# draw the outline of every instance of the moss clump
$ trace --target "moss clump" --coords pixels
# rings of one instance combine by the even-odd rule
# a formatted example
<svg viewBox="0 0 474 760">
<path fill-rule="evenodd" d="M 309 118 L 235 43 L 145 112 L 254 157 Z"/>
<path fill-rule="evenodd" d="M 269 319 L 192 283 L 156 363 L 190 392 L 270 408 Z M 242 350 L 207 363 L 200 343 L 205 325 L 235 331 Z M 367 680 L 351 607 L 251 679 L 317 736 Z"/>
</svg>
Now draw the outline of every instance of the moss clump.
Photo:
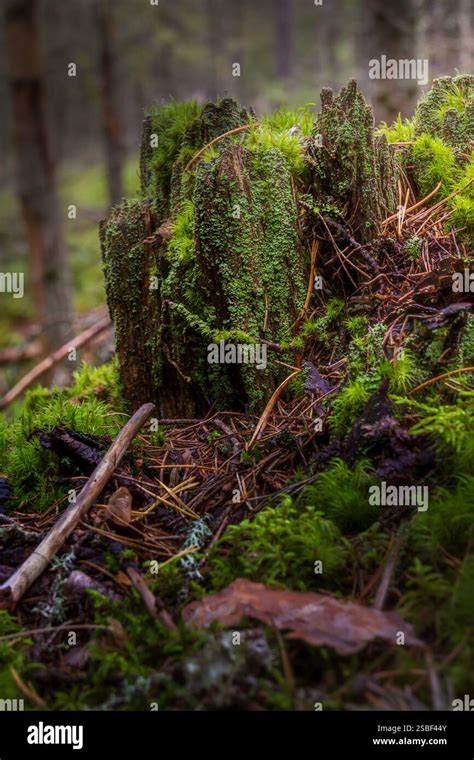
<svg viewBox="0 0 474 760">
<path fill-rule="evenodd" d="M 12 669 L 18 673 L 21 677 L 26 678 L 32 669 L 31 663 L 29 661 L 27 651 L 28 647 L 32 645 L 32 641 L 25 636 L 16 641 L 0 641 L 0 689 L 1 699 L 24 699 L 24 695 L 20 690 L 12 674 Z M 0 610 L 0 636 L 5 636 L 18 633 L 21 633 L 21 628 L 10 614 L 4 610 Z M 25 707 L 28 708 L 28 700 L 25 700 Z"/>
<path fill-rule="evenodd" d="M 408 118 L 402 119 L 401 114 L 398 114 L 397 119 L 390 126 L 384 121 L 379 125 L 378 132 L 386 137 L 388 144 L 398 143 L 402 143 L 413 140 L 415 136 L 415 129 L 413 120 L 407 119 Z"/>
<path fill-rule="evenodd" d="M 313 184 L 312 191 L 317 205 L 335 206 L 346 221 L 352 228 L 355 236 L 364 243 L 379 233 L 381 222 L 396 209 L 397 166 L 388 146 L 385 136 L 375 134 L 372 109 L 366 103 L 355 81 L 351 81 L 335 98 L 331 89 L 324 89 L 321 94 L 321 110 L 315 118 L 314 136 L 320 136 L 322 145 L 310 141 L 308 147 L 308 160 L 312 169 Z"/>
<path fill-rule="evenodd" d="M 185 160 L 190 158 L 199 145 L 199 119 L 203 108 L 194 101 L 173 102 L 160 106 L 152 106 L 145 120 L 142 137 L 140 169 L 141 179 L 141 191 L 144 198 L 156 198 L 164 216 L 166 212 L 170 196 L 173 167 L 177 160 Z"/>
<path fill-rule="evenodd" d="M 344 535 L 368 529 L 380 516 L 380 509 L 370 505 L 368 496 L 369 492 L 369 486 L 375 482 L 370 473 L 369 463 L 365 461 L 357 462 L 351 470 L 343 460 L 335 459 L 330 465 L 328 469 L 320 474 L 314 484 L 306 489 L 302 498 L 304 504 L 310 504 L 335 524 Z"/>
<path fill-rule="evenodd" d="M 414 117 L 415 137 L 427 134 L 433 137 L 440 137 L 444 144 L 455 150 L 470 152 L 470 144 L 474 137 L 474 75 L 462 75 L 454 77 L 445 76 L 434 80 L 432 88 L 426 96 L 418 104 Z"/>
<path fill-rule="evenodd" d="M 246 520 L 237 526 L 231 526 L 219 543 L 212 551 L 208 561 L 209 571 L 207 575 L 212 588 L 217 590 L 225 587 L 236 578 L 241 577 L 292 590 L 315 590 L 320 587 L 338 586 L 350 554 L 350 548 L 335 525 L 329 520 L 324 518 L 311 503 L 297 506 L 289 496 L 285 496 L 277 507 L 268 507 L 251 520 Z M 242 552 L 243 544 L 247 548 Z"/>
<path fill-rule="evenodd" d="M 112 413 L 121 409 L 119 402 L 120 389 L 115 361 L 97 369 L 85 364 L 74 375 L 74 384 L 68 389 L 53 388 L 49 391 L 41 388 L 29 391 L 14 417 L 7 421 L 4 417 L 0 417 L 0 471 L 4 473 L 12 488 L 12 504 L 17 509 L 41 511 L 66 495 L 68 489 L 67 485 L 57 485 L 60 463 L 56 456 L 42 446 L 36 433 L 46 432 L 60 425 L 83 435 L 115 437 L 121 418 Z"/>
<path fill-rule="evenodd" d="M 452 212 L 446 224 L 448 228 L 460 229 L 465 237 L 471 236 L 474 230 L 474 155 L 472 148 L 474 137 L 474 76 L 459 76 L 454 78 L 446 77 L 435 80 L 429 93 L 420 101 L 411 122 L 402 123 L 400 118 L 389 128 L 382 124 L 381 130 L 391 140 L 403 137 L 402 142 L 413 142 L 400 152 L 400 160 L 422 196 L 427 195 L 439 184 L 438 199 L 448 197 L 448 207 Z"/>
</svg>

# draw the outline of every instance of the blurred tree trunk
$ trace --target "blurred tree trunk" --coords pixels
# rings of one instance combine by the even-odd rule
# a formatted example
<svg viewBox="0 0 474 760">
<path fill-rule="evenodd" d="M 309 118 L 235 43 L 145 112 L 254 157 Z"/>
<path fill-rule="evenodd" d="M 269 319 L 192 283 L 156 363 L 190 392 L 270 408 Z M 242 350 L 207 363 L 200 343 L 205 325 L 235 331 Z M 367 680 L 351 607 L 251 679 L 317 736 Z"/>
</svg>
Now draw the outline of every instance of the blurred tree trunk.
<svg viewBox="0 0 474 760">
<path fill-rule="evenodd" d="M 13 126 L 18 177 L 18 190 L 30 254 L 30 274 L 33 286 L 33 295 L 42 330 L 42 338 L 45 350 L 50 351 L 66 342 L 72 335 L 72 316 L 70 292 L 70 273 L 68 255 L 61 224 L 53 160 L 46 114 L 45 86 L 41 68 L 37 15 L 38 5 L 37 0 L 5 0 L 5 32 L 7 61 L 12 102 Z"/>
<path fill-rule="evenodd" d="M 294 11 L 293 0 L 277 0 L 277 4 L 275 16 L 274 54 L 275 68 L 275 75 L 280 79 L 285 81 L 291 78 L 293 71 L 293 52 L 294 30 Z"/>
<path fill-rule="evenodd" d="M 362 23 L 366 26 L 365 43 L 361 52 L 368 69 L 370 59 L 380 59 L 383 54 L 388 59 L 403 60 L 417 58 L 416 20 L 413 0 L 398 0 L 396 5 L 369 0 L 367 13 L 362 15 Z M 371 80 L 371 98 L 377 120 L 383 118 L 390 122 L 400 113 L 410 113 L 422 91 L 415 80 L 394 79 L 389 80 Z"/>
<path fill-rule="evenodd" d="M 460 43 L 459 46 L 459 67 L 460 73 L 472 73 L 473 61 L 473 38 L 474 34 L 473 15 L 473 9 L 472 0 L 459 0 L 458 17 L 458 26 Z"/>
<path fill-rule="evenodd" d="M 220 72 L 219 68 L 222 61 L 222 35 L 220 14 L 223 10 L 219 6 L 216 0 L 207 0 L 206 5 L 207 42 L 208 46 L 209 74 L 209 78 L 207 90 L 207 96 L 210 101 L 222 96 L 222 92 L 220 92 Z"/>
<path fill-rule="evenodd" d="M 123 198 L 122 171 L 123 167 L 123 148 L 121 136 L 121 122 L 119 106 L 119 87 L 116 58 L 114 47 L 114 19 L 110 0 L 99 0 L 97 5 L 100 49 L 100 71 L 104 137 L 106 157 L 106 172 L 110 203 L 116 206 Z"/>
</svg>

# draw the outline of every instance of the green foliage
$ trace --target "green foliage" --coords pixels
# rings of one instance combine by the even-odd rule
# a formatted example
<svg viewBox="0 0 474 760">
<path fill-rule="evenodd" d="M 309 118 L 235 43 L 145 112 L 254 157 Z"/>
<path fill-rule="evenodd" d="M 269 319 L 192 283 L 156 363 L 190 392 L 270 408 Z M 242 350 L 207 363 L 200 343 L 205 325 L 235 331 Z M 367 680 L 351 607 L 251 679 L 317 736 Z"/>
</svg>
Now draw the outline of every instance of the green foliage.
<svg viewBox="0 0 474 760">
<path fill-rule="evenodd" d="M 334 524 L 322 516 L 310 502 L 298 506 L 289 496 L 284 496 L 277 507 L 268 507 L 250 520 L 245 520 L 238 525 L 230 526 L 225 535 L 212 550 L 208 562 L 210 581 L 213 589 L 223 588 L 239 576 L 268 584 L 295 590 L 305 590 L 330 584 L 337 587 L 349 555 L 349 547 Z M 322 563 L 322 574 L 315 574 L 314 563 L 319 559 Z"/>
<path fill-rule="evenodd" d="M 99 388 L 108 388 L 112 397 L 117 397 L 119 392 L 116 366 L 113 362 L 98 368 L 92 368 L 85 363 L 74 375 L 74 384 L 68 389 L 53 388 L 49 391 L 40 387 L 27 392 L 25 399 L 14 417 L 7 421 L 4 417 L 0 417 L 0 471 L 4 472 L 13 489 L 13 497 L 18 508 L 41 511 L 65 494 L 66 486 L 57 487 L 53 484 L 58 479 L 60 462 L 58 458 L 40 444 L 36 432 L 50 430 L 59 424 L 79 433 L 95 436 L 115 436 L 123 420 L 114 413 L 110 404 L 100 400 L 95 395 Z"/>
<path fill-rule="evenodd" d="M 171 189 L 171 179 L 174 162 L 178 159 L 187 159 L 191 157 L 188 145 L 182 145 L 189 129 L 202 113 L 202 107 L 196 101 L 172 102 L 161 106 L 154 106 L 150 111 L 152 122 L 152 132 L 158 136 L 158 145 L 154 147 L 150 163 L 151 168 L 156 175 L 158 188 L 164 198 L 168 197 Z"/>
<path fill-rule="evenodd" d="M 260 160 L 268 150 L 275 148 L 279 150 L 283 156 L 292 173 L 297 175 L 302 173 L 305 166 L 302 151 L 302 144 L 299 136 L 290 134 L 286 131 L 275 131 L 269 126 L 263 125 L 258 128 L 252 130 L 245 145 L 255 154 L 256 165 L 260 167 Z"/>
<path fill-rule="evenodd" d="M 256 154 L 257 160 L 271 148 L 277 148 L 283 155 L 293 174 L 299 175 L 303 172 L 305 165 L 303 154 L 303 145 L 302 138 L 310 136 L 314 123 L 314 117 L 312 112 L 307 106 L 295 111 L 280 109 L 270 116 L 264 116 L 259 127 L 250 130 L 246 137 L 245 144 L 247 148 Z"/>
<path fill-rule="evenodd" d="M 442 457 L 451 462 L 457 473 L 472 473 L 474 457 L 474 397 L 471 391 L 460 391 L 462 400 L 455 404 L 437 404 L 417 402 L 412 400 L 404 401 L 399 399 L 398 403 L 403 404 L 407 403 L 412 409 L 422 416 L 411 429 L 411 433 L 429 436 Z"/>
<path fill-rule="evenodd" d="M 390 127 L 385 121 L 381 122 L 378 132 L 385 136 L 389 144 L 412 141 L 415 136 L 415 129 L 413 121 L 407 118 L 402 119 L 400 112 L 395 120 Z"/>
<path fill-rule="evenodd" d="M 417 513 L 413 521 L 413 538 L 415 551 L 422 558 L 436 562 L 442 552 L 448 552 L 456 556 L 462 556 L 472 543 L 474 536 L 474 477 L 470 475 L 458 475 L 454 485 L 448 488 L 440 489 L 430 501 L 428 510 L 423 513 Z"/>
<path fill-rule="evenodd" d="M 331 406 L 331 416 L 329 422 L 332 431 L 339 437 L 345 436 L 353 424 L 362 412 L 370 397 L 370 393 L 367 389 L 362 379 L 356 379 L 348 383 L 332 401 Z"/>
<path fill-rule="evenodd" d="M 188 200 L 184 200 L 181 205 L 180 209 L 173 223 L 171 236 L 167 248 L 167 255 L 178 260 L 178 262 L 189 263 L 193 261 L 194 257 L 194 224 L 193 220 L 194 214 L 194 206 L 192 202 Z"/>
<path fill-rule="evenodd" d="M 332 461 L 328 469 L 320 474 L 314 484 L 305 489 L 302 500 L 305 505 L 310 505 L 315 509 L 322 512 L 325 517 L 333 521 L 343 534 L 365 530 L 376 521 L 379 516 L 379 511 L 377 507 L 369 505 L 369 487 L 374 481 L 369 472 L 369 462 L 359 460 L 351 470 L 344 461 L 337 459 Z"/>
<path fill-rule="evenodd" d="M 440 193 L 445 196 L 449 194 L 451 188 L 458 174 L 456 165 L 456 161 L 453 149 L 446 145 L 440 137 L 423 134 L 417 138 L 412 148 L 412 154 L 415 164 L 415 175 L 422 195 L 426 195 L 433 190 L 437 184 L 441 183 Z"/>
<path fill-rule="evenodd" d="M 470 75 L 461 75 L 454 77 L 442 77 L 434 80 L 432 88 L 419 103 L 414 116 L 415 132 L 417 136 L 424 133 L 441 137 L 445 144 L 456 150 L 466 151 L 472 138 L 472 112 L 474 101 L 474 77 Z"/>
<path fill-rule="evenodd" d="M 414 176 L 422 194 L 427 194 L 440 182 L 441 186 L 439 193 L 442 197 L 454 193 L 449 199 L 448 206 L 453 213 L 447 223 L 447 227 L 462 230 L 466 237 L 472 235 L 474 228 L 474 190 L 472 182 L 474 178 L 474 154 L 472 150 L 472 114 L 474 106 L 474 76 L 460 76 L 455 78 L 445 77 L 434 81 L 433 88 L 419 104 L 414 118 L 416 141 L 407 155 L 407 164 L 412 165 Z"/>
<path fill-rule="evenodd" d="M 407 589 L 402 598 L 399 608 L 401 613 L 411 620 L 416 621 L 417 629 L 420 634 L 426 632 L 439 614 L 439 609 L 445 605 L 451 594 L 451 583 L 448 577 L 431 566 L 423 563 L 417 556 L 408 571 Z"/>
<path fill-rule="evenodd" d="M 18 673 L 24 677 L 31 669 L 28 659 L 28 648 L 33 643 L 26 636 L 18 641 L 0 641 L 0 699 L 20 699 L 25 697 L 20 691 L 12 675 L 11 667 Z M 17 624 L 12 616 L 6 611 L 0 609 L 0 637 L 21 632 L 21 626 Z"/>
<path fill-rule="evenodd" d="M 356 316 L 350 316 L 344 321 L 344 325 L 350 334 L 352 338 L 362 339 L 365 335 L 367 333 L 369 324 L 367 318 L 363 316 L 358 315 Z"/>
<path fill-rule="evenodd" d="M 307 340 L 313 338 L 327 345 L 330 340 L 329 329 L 345 308 L 344 300 L 335 297 L 330 299 L 325 306 L 322 314 L 315 319 L 309 319 L 305 320 L 297 337 L 291 341 L 290 346 L 299 350 L 303 349 Z"/>
<path fill-rule="evenodd" d="M 264 125 L 278 132 L 288 131 L 295 127 L 299 128 L 301 136 L 306 137 L 310 136 L 314 127 L 314 114 L 311 106 L 315 104 L 307 104 L 295 110 L 280 108 L 269 115 L 264 115 L 261 121 Z"/>
<path fill-rule="evenodd" d="M 419 378 L 419 360 L 411 350 L 407 348 L 403 348 L 391 362 L 384 362 L 381 367 L 381 375 L 389 378 L 389 390 L 393 393 L 401 393 L 405 392 L 416 383 Z"/>
<path fill-rule="evenodd" d="M 410 260 L 414 261 L 418 260 L 421 253 L 422 240 L 423 239 L 415 235 L 413 235 L 405 241 L 404 247 L 404 251 Z"/>
<path fill-rule="evenodd" d="M 180 697 L 180 689 L 164 674 L 157 672 L 166 661 L 168 665 L 200 650 L 204 639 L 203 634 L 181 626 L 171 632 L 159 621 L 151 621 L 137 592 L 133 591 L 129 600 L 119 603 L 106 598 L 94 591 L 89 591 L 94 608 L 94 623 L 98 625 L 109 625 L 111 620 L 116 622 L 117 635 L 113 635 L 108 631 L 97 631 L 93 643 L 89 645 L 91 660 L 89 668 L 87 684 L 81 691 L 75 690 L 70 693 L 58 692 L 54 694 L 53 709 L 81 709 L 85 708 L 150 710 L 150 702 L 158 702 L 161 708 Z"/>
</svg>

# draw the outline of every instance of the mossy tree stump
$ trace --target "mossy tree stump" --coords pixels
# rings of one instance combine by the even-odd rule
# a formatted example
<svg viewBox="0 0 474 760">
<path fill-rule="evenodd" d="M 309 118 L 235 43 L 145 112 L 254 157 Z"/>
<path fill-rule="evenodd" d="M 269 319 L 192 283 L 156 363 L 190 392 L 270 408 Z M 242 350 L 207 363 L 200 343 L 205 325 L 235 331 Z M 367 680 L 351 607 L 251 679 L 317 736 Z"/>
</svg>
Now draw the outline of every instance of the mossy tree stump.
<svg viewBox="0 0 474 760">
<path fill-rule="evenodd" d="M 142 144 L 142 190 L 156 197 L 120 204 L 100 227 L 107 297 L 116 328 L 117 351 L 125 394 L 132 407 L 151 399 L 156 402 L 161 416 L 191 416 L 205 412 L 213 403 L 230 408 L 257 409 L 289 371 L 275 363 L 276 354 L 266 350 L 269 343 L 286 344 L 292 339 L 292 327 L 303 305 L 306 291 L 305 253 L 297 235 L 297 210 L 290 173 L 283 155 L 275 148 L 257 158 L 238 143 L 225 137 L 211 154 L 186 173 L 182 149 L 192 143 L 192 154 L 209 140 L 249 120 L 248 114 L 227 99 L 219 105 L 206 106 L 197 123 L 194 119 L 176 146 L 173 164 L 166 177 L 156 173 L 156 156 Z M 209 346 L 222 341 L 227 345 L 264 346 L 267 362 L 209 364 Z M 145 124 L 143 140 L 148 144 L 158 127 L 151 118 Z M 293 356 L 283 350 L 278 358 L 289 361 Z"/>
<path fill-rule="evenodd" d="M 299 193 L 312 194 L 315 206 L 339 213 L 363 243 L 377 233 L 382 220 L 394 210 L 397 172 L 386 142 L 374 135 L 373 116 L 354 82 L 335 98 L 326 89 L 322 95 L 322 109 L 316 118 L 314 134 L 322 134 L 323 148 L 315 148 L 314 137 L 298 138 L 291 128 L 272 143 L 267 131 L 260 141 L 250 114 L 230 99 L 201 108 L 195 104 L 172 104 L 152 111 L 145 121 L 141 150 L 141 199 L 120 204 L 100 227 L 107 297 L 116 328 L 116 346 L 125 395 L 131 406 L 154 400 L 162 417 L 203 415 L 210 407 L 259 411 L 272 392 L 289 373 L 288 366 L 299 360 L 292 349 L 295 327 L 300 324 L 308 286 L 311 240 L 303 237 L 308 227 L 299 223 Z M 253 346 L 267 362 L 258 360 L 209 363 L 211 346 Z M 209 147 L 188 167 L 195 153 L 221 134 L 225 137 Z M 301 157 L 298 171 L 291 157 L 295 143 Z M 229 130 L 248 125 L 248 130 L 227 136 Z"/>
</svg>

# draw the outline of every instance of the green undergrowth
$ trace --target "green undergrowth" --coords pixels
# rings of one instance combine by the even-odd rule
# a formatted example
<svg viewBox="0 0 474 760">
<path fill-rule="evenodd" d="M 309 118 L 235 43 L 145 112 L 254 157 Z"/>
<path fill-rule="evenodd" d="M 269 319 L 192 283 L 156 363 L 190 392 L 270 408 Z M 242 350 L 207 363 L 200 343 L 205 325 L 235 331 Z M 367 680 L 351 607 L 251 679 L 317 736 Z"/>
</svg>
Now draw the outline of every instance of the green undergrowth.
<svg viewBox="0 0 474 760">
<path fill-rule="evenodd" d="M 389 143 L 406 143 L 406 147 L 397 154 L 409 176 L 413 179 L 416 187 L 422 197 L 431 192 L 440 184 L 438 192 L 432 203 L 446 197 L 448 208 L 452 213 L 446 223 L 447 228 L 461 230 L 463 237 L 473 236 L 474 228 L 474 154 L 472 148 L 472 130 L 474 107 L 474 76 L 461 75 L 453 78 L 445 77 L 434 81 L 432 89 L 419 103 L 412 119 L 403 119 L 400 114 L 391 126 L 383 122 L 379 129 L 386 137 Z"/>
<path fill-rule="evenodd" d="M 203 108 L 196 101 L 187 101 L 181 102 L 173 101 L 168 104 L 153 107 L 150 111 L 151 121 L 152 155 L 150 161 L 150 167 L 157 182 L 157 187 L 153 188 L 162 199 L 169 196 L 171 189 L 172 169 L 176 160 L 184 162 L 190 159 L 197 149 L 198 143 L 195 135 L 190 135 L 193 125 L 197 124 Z M 152 137 L 156 136 L 155 142 Z"/>
<path fill-rule="evenodd" d="M 211 568 L 210 582 L 213 589 L 222 589 L 239 576 L 253 580 L 264 579 L 266 583 L 291 590 L 316 590 L 320 586 L 337 585 L 350 554 L 349 546 L 334 523 L 324 518 L 310 502 L 297 508 L 290 496 L 284 496 L 278 506 L 265 509 L 252 519 L 230 527 L 219 544 L 211 554 L 209 560 Z M 322 574 L 315 571 L 315 562 L 322 562 Z M 246 547 L 243 554 L 242 546 Z"/>
<path fill-rule="evenodd" d="M 0 641 L 0 689 L 1 699 L 23 699 L 24 695 L 19 688 L 17 683 L 14 678 L 13 671 L 17 673 L 20 677 L 26 680 L 28 675 L 33 669 L 28 657 L 28 648 L 33 642 L 25 637 L 19 641 L 8 640 Z M 0 610 L 0 638 L 6 636 L 10 636 L 17 633 L 21 633 L 21 627 L 12 615 L 4 610 Z"/>
<path fill-rule="evenodd" d="M 85 364 L 73 375 L 73 384 L 67 388 L 53 387 L 47 390 L 41 386 L 27 392 L 24 399 L 15 409 L 15 414 L 10 418 L 0 416 L 0 471 L 4 473 L 13 490 L 13 501 L 15 508 L 23 510 L 42 511 L 67 493 L 66 485 L 57 485 L 60 474 L 60 463 L 57 457 L 41 445 L 37 434 L 49 431 L 56 426 L 61 425 L 84 435 L 115 437 L 124 418 L 117 414 L 122 408 L 118 376 L 115 361 L 108 364 L 97 368 Z"/>
</svg>

